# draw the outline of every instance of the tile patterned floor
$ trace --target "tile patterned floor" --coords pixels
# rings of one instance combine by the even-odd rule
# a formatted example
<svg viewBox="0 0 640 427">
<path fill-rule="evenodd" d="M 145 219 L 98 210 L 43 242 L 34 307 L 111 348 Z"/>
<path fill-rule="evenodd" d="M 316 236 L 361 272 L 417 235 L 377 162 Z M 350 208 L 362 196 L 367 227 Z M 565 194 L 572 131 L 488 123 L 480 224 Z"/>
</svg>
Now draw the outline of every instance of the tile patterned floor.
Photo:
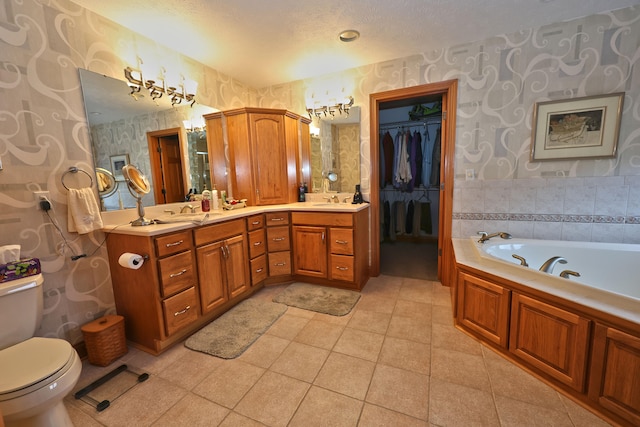
<svg viewBox="0 0 640 427">
<path fill-rule="evenodd" d="M 223 360 L 177 345 L 158 358 L 132 348 L 121 360 L 104 369 L 84 363 L 78 390 L 124 362 L 139 372 L 148 372 L 151 378 L 136 386 L 100 414 L 91 406 L 70 396 L 65 401 L 75 426 L 336 426 L 579 426 L 600 427 L 608 424 L 453 327 L 449 289 L 433 281 L 383 275 L 369 280 L 354 311 L 342 318 L 289 307 L 285 314 L 241 356 L 233 360 Z M 252 297 L 271 299 L 283 286 L 264 289 Z"/>
</svg>

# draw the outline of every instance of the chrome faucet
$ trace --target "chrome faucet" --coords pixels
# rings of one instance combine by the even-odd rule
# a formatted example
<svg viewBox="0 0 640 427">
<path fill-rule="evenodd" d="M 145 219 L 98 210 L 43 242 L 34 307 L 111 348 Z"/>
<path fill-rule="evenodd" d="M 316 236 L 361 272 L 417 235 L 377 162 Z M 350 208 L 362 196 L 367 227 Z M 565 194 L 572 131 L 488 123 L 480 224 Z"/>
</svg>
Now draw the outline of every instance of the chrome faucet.
<svg viewBox="0 0 640 427">
<path fill-rule="evenodd" d="M 569 279 L 569 276 L 579 277 L 582 276 L 578 272 L 570 270 L 564 270 L 560 273 L 560 277 Z"/>
<path fill-rule="evenodd" d="M 483 243 L 494 237 L 499 236 L 503 239 L 510 239 L 512 238 L 511 234 L 504 232 L 498 232 L 490 234 L 487 233 L 483 231 L 477 232 L 479 233 L 477 234 L 481 236 L 478 241 L 479 243 Z"/>
<path fill-rule="evenodd" d="M 512 254 L 512 257 L 520 261 L 520 265 L 526 267 L 528 267 L 529 266 L 525 258 L 516 254 Z"/>
<path fill-rule="evenodd" d="M 193 205 L 189 204 L 181 207 L 180 212 L 181 213 L 186 213 L 184 212 L 188 209 L 190 209 L 191 213 L 195 213 L 195 208 Z"/>
<path fill-rule="evenodd" d="M 339 199 L 337 195 L 332 195 L 331 197 L 331 201 L 332 199 L 334 203 L 339 203 Z"/>
<path fill-rule="evenodd" d="M 543 263 L 539 270 L 540 271 L 552 274 L 554 268 L 557 263 L 563 264 L 567 264 L 567 260 L 564 258 L 560 256 L 554 256 L 549 259 Z"/>
</svg>

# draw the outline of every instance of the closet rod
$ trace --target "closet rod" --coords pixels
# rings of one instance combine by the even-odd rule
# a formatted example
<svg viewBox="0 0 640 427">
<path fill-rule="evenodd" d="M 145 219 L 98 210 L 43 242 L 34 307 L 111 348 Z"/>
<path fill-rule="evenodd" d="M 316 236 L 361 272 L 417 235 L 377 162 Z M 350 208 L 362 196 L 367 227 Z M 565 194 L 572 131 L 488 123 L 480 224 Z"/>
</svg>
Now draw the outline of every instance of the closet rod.
<svg viewBox="0 0 640 427">
<path fill-rule="evenodd" d="M 432 123 L 441 123 L 441 116 L 435 116 L 427 118 L 420 120 L 409 120 L 393 122 L 386 123 L 380 124 L 380 129 L 384 129 L 389 128 L 405 126 L 425 126 Z"/>
</svg>

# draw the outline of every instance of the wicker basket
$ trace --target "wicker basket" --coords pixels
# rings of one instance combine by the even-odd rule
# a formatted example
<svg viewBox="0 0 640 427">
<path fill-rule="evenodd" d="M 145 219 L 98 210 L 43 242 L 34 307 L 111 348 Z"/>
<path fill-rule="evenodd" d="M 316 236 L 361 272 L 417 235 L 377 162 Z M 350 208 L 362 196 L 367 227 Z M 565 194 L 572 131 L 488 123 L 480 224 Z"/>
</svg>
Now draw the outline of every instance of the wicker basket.
<svg viewBox="0 0 640 427">
<path fill-rule="evenodd" d="M 82 326 L 81 328 L 87 348 L 89 363 L 100 366 L 107 366 L 120 357 L 127 353 L 128 349 L 126 343 L 124 320 L 123 316 L 115 315 L 106 315 Z"/>
</svg>

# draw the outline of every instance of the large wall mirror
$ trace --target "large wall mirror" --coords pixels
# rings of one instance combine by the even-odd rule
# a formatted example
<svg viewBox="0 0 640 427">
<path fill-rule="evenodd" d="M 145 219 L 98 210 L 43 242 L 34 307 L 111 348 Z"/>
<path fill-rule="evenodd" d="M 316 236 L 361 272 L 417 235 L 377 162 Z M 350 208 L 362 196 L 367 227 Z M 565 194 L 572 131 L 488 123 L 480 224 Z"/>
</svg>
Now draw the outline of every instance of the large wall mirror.
<svg viewBox="0 0 640 427">
<path fill-rule="evenodd" d="M 152 190 L 141 199 L 144 206 L 182 201 L 191 188 L 200 193 L 205 185 L 211 190 L 211 182 L 203 115 L 217 111 L 216 109 L 198 104 L 172 106 L 170 100 L 165 96 L 154 101 L 148 94 L 140 94 L 135 98 L 130 95 L 130 90 L 125 81 L 112 78 L 79 68 L 80 77 L 87 116 L 102 210 L 110 210 L 136 207 L 136 199 L 127 189 L 121 172 L 123 165 L 130 164 L 137 166 L 148 178 Z M 102 176 L 112 174 L 116 185 L 103 192 L 100 182 L 108 182 Z"/>
<path fill-rule="evenodd" d="M 314 118 L 312 125 L 317 130 L 311 134 L 311 155 L 312 187 L 314 192 L 353 192 L 356 184 L 360 184 L 360 107 L 352 107 L 349 111 L 349 115 L 338 115 L 331 117 Z"/>
</svg>

